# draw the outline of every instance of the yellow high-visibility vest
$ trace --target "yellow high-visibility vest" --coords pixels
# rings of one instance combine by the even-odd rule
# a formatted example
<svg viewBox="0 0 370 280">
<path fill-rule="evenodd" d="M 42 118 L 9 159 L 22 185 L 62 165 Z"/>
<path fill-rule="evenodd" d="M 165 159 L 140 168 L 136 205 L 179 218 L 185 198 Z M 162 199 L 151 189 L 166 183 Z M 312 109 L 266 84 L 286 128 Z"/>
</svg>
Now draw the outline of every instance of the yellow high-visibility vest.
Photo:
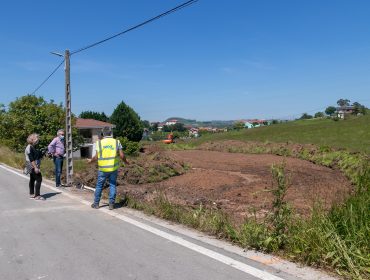
<svg viewBox="0 0 370 280">
<path fill-rule="evenodd" d="M 119 167 L 118 145 L 118 140 L 111 138 L 105 138 L 101 140 L 100 141 L 99 139 L 97 144 L 99 148 L 97 152 L 98 152 L 98 168 L 100 171 L 107 172 L 111 172 L 117 170 Z"/>
</svg>

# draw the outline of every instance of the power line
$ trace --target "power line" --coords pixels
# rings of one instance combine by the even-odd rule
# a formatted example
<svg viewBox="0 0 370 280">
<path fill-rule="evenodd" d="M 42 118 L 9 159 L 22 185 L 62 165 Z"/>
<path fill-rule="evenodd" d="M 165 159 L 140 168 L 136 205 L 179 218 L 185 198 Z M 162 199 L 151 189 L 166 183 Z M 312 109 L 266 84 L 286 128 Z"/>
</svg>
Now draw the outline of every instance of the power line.
<svg viewBox="0 0 370 280">
<path fill-rule="evenodd" d="M 48 81 L 50 77 L 54 75 L 57 70 L 62 66 L 65 60 L 63 59 L 60 63 L 51 73 L 36 89 L 31 93 L 34 94 Z"/>
<path fill-rule="evenodd" d="M 145 25 L 161 18 L 177 11 L 193 4 L 200 0 L 190 0 L 167 11 L 163 13 L 149 19 L 141 23 L 127 29 L 109 37 L 94 43 L 81 48 L 71 52 L 71 55 L 78 53 L 98 45 L 110 40 L 114 38 L 129 32 Z"/>
<path fill-rule="evenodd" d="M 81 48 L 71 52 L 71 55 L 74 54 L 78 53 L 98 45 L 114 38 L 119 36 L 136 29 L 161 18 L 177 11 L 193 4 L 200 0 L 190 0 L 167 11 L 161 14 L 147 20 L 141 23 L 123 31 L 107 38 L 97 42 Z M 47 78 L 43 80 L 43 82 L 31 93 L 34 94 L 50 79 L 61 66 L 64 62 L 65 60 L 63 59 Z"/>
</svg>

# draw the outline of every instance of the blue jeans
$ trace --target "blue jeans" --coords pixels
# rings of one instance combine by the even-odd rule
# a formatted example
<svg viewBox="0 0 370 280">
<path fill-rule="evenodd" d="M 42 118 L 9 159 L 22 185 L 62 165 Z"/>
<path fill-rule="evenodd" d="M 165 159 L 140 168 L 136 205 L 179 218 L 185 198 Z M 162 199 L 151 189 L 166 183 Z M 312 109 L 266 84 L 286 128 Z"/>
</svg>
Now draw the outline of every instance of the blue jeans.
<svg viewBox="0 0 370 280">
<path fill-rule="evenodd" d="M 94 205 L 99 205 L 100 200 L 103 188 L 104 185 L 107 178 L 109 179 L 109 189 L 110 187 L 109 196 L 109 201 L 110 205 L 115 203 L 116 193 L 116 183 L 118 172 L 118 170 L 116 170 L 112 172 L 108 172 L 98 171 L 98 177 L 95 192 Z"/>
<path fill-rule="evenodd" d="M 63 165 L 63 157 L 53 157 L 53 159 L 55 167 L 55 171 L 56 185 L 57 187 L 61 185 L 61 177 Z"/>
</svg>

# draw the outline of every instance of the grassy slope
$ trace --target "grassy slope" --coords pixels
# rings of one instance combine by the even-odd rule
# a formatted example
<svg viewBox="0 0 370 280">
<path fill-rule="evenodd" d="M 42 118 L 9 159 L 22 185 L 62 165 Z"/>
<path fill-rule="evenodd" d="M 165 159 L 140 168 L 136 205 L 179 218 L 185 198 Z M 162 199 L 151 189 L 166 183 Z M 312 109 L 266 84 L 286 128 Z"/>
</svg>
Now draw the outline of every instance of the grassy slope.
<svg viewBox="0 0 370 280">
<path fill-rule="evenodd" d="M 207 141 L 224 140 L 256 141 L 285 142 L 290 141 L 294 143 L 298 143 L 322 145 L 330 146 L 336 148 L 344 148 L 353 151 L 358 151 L 370 153 L 370 114 L 365 116 L 355 117 L 343 121 L 335 121 L 328 119 L 322 119 L 302 120 L 273 125 L 268 127 L 263 127 L 239 131 L 233 131 L 225 133 L 210 135 L 205 135 L 195 142 L 195 144 L 200 144 Z"/>
</svg>

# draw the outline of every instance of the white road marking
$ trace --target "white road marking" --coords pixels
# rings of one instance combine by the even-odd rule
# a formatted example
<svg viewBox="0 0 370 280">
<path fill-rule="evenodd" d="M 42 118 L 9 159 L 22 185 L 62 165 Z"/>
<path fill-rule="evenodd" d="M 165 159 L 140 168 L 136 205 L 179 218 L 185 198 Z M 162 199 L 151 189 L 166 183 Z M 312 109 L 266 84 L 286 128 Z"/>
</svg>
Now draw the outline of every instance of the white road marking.
<svg viewBox="0 0 370 280">
<path fill-rule="evenodd" d="M 113 211 L 102 208 L 98 209 L 108 215 L 118 218 L 123 221 L 131 224 L 137 227 L 168 240 L 213 259 L 220 262 L 253 276 L 263 280 L 285 280 L 266 271 L 258 269 L 254 267 L 233 259 L 229 257 L 216 252 L 193 243 L 186 240 L 181 237 L 170 234 L 166 232 L 145 224 Z M 42 183 L 42 185 L 46 187 L 55 191 L 62 192 L 62 194 L 85 205 L 90 205 L 90 202 L 60 190 L 58 188 Z M 19 173 L 13 170 L 2 165 L 0 167 L 21 177 L 28 179 L 28 176 Z"/>
</svg>

